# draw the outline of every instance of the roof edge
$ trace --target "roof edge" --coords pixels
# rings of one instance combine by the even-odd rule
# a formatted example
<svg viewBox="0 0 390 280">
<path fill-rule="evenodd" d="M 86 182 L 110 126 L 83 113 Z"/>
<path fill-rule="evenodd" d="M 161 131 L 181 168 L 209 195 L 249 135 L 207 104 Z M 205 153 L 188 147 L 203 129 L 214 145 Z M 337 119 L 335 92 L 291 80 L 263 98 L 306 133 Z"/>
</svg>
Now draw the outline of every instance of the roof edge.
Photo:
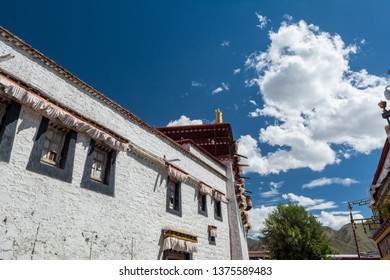
<svg viewBox="0 0 390 280">
<path fill-rule="evenodd" d="M 23 51 L 28 53 L 36 59 L 41 61 L 46 67 L 50 68 L 65 79 L 78 86 L 84 91 L 94 96 L 119 113 L 128 118 L 131 119 L 137 123 L 150 131 L 156 136 L 177 148 L 193 160 L 204 166 L 208 166 L 208 164 L 185 149 L 179 144 L 139 117 L 129 111 L 94 88 L 61 66 L 53 60 L 47 57 L 42 53 L 0 25 L 0 37 L 3 37 L 7 41 Z"/>
</svg>

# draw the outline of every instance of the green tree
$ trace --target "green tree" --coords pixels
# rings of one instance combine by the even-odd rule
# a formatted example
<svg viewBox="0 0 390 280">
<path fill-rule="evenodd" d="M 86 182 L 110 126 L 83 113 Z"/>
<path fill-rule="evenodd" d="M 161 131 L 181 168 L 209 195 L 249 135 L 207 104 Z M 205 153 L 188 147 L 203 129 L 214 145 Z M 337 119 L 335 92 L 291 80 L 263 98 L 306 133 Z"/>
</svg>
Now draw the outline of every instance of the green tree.
<svg viewBox="0 0 390 280">
<path fill-rule="evenodd" d="M 287 205 L 279 204 L 275 210 L 269 214 L 265 222 L 265 228 L 261 231 L 264 235 L 264 242 L 271 254 L 273 259 L 292 260 L 311 260 L 326 259 L 327 254 L 333 253 L 329 243 L 329 240 L 326 236 L 321 225 L 313 215 L 308 213 L 303 207 L 291 203 Z"/>
</svg>

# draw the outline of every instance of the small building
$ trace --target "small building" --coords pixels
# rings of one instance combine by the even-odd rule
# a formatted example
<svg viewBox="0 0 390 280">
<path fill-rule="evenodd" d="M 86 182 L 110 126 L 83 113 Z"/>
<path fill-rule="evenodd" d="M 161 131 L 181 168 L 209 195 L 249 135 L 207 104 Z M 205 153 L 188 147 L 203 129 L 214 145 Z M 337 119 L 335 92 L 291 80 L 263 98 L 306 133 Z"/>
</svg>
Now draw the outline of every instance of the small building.
<svg viewBox="0 0 390 280">
<path fill-rule="evenodd" d="M 246 198 L 240 171 L 239 160 L 229 124 L 221 124 L 214 127 L 227 129 L 228 139 L 226 148 L 230 151 L 221 157 L 194 141 L 178 141 L 151 126 L 26 43 L 4 28 L 0 28 L 0 259 L 139 259 L 144 260 L 167 259 L 249 259 L 245 233 L 249 228 Z M 195 139 L 200 130 L 191 138 L 182 133 L 180 139 Z M 209 129 L 210 125 L 204 125 L 201 129 Z M 220 141 L 217 137 L 209 141 Z"/>
</svg>

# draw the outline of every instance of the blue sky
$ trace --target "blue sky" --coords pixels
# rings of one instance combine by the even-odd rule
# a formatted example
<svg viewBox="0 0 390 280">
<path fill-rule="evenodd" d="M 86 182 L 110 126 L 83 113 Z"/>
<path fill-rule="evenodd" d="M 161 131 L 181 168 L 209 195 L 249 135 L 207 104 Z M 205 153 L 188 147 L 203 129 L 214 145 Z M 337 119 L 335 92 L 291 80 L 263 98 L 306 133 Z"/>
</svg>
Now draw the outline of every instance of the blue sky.
<svg viewBox="0 0 390 280">
<path fill-rule="evenodd" d="M 390 3 L 384 0 L 274 1 L 124 1 L 23 1 L 1 1 L 0 8 L 3 12 L 0 18 L 1 25 L 100 91 L 155 127 L 171 124 L 214 123 L 215 109 L 221 108 L 225 122 L 232 123 L 234 137 L 240 142 L 240 153 L 247 155 L 250 167 L 246 168 L 247 188 L 253 192 L 254 208 L 251 212 L 251 221 L 254 228 L 253 235 L 257 234 L 264 218 L 276 204 L 291 201 L 302 205 L 324 224 L 336 228 L 348 222 L 347 201 L 368 198 L 368 192 L 385 138 L 385 123 L 377 104 L 383 97 L 384 86 L 389 83 L 387 78 L 390 22 L 388 15 Z M 369 208 L 355 206 L 355 217 L 370 216 Z"/>
</svg>

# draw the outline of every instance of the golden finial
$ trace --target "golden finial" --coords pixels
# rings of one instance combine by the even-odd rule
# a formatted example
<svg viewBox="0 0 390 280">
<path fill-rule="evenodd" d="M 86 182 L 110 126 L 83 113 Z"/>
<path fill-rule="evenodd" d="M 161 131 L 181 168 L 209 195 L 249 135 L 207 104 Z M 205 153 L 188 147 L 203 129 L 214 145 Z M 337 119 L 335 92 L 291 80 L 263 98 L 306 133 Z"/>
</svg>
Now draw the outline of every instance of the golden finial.
<svg viewBox="0 0 390 280">
<path fill-rule="evenodd" d="M 385 101 L 380 101 L 378 104 L 378 106 L 384 111 L 382 112 L 386 112 L 386 110 L 387 102 Z"/>
<path fill-rule="evenodd" d="M 219 109 L 215 110 L 216 114 L 216 123 L 220 123 L 224 122 L 222 120 L 222 111 L 218 108 Z"/>
</svg>

